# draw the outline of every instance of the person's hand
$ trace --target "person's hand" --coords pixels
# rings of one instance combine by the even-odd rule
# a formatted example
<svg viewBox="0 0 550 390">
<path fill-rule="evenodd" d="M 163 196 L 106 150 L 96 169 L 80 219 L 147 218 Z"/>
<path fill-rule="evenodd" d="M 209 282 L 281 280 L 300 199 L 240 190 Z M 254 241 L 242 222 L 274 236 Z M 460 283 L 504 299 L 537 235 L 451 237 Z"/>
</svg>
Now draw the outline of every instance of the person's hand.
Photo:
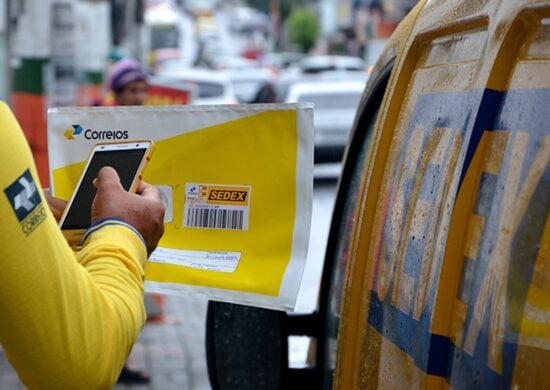
<svg viewBox="0 0 550 390">
<path fill-rule="evenodd" d="M 66 201 L 59 198 L 53 197 L 49 188 L 44 188 L 43 190 L 46 200 L 51 211 L 58 223 L 66 207 L 67 203 Z"/>
<path fill-rule="evenodd" d="M 93 181 L 97 191 L 92 204 L 91 221 L 93 223 L 105 218 L 117 218 L 124 221 L 133 227 L 141 234 L 145 241 L 147 248 L 148 256 L 155 249 L 164 232 L 164 226 L 163 222 L 165 209 L 160 193 L 156 188 L 142 181 L 136 194 L 129 193 L 123 189 L 117 172 L 112 167 L 103 167 L 99 172 L 97 178 Z"/>
</svg>

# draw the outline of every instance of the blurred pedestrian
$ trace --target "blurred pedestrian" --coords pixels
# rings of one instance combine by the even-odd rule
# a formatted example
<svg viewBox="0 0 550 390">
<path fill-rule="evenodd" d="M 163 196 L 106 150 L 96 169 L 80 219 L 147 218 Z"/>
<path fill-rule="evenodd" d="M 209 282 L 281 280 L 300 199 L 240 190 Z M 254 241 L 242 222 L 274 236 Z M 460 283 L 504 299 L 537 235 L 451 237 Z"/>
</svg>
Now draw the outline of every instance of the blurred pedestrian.
<svg viewBox="0 0 550 390">
<path fill-rule="evenodd" d="M 119 105 L 123 106 L 136 105 L 143 105 L 147 97 L 148 84 L 147 83 L 147 74 L 137 61 L 130 59 L 123 59 L 114 63 L 109 70 L 107 78 L 107 85 L 112 95 L 112 100 L 107 102 L 108 105 Z"/>
<path fill-rule="evenodd" d="M 115 383 L 123 365 L 145 321 L 143 298 L 144 265 L 147 257 L 155 248 L 163 232 L 164 207 L 158 190 L 142 182 L 137 194 L 130 194 L 123 189 L 116 171 L 108 166 L 101 169 L 95 182 L 97 190 L 92 208 L 92 225 L 85 234 L 81 250 L 75 254 L 68 245 L 53 215 L 44 199 L 30 150 L 16 119 L 6 105 L 0 101 L 0 133 L 2 140 L 0 147 L 0 186 L 3 190 L 0 196 L 0 258 L 3 262 L 0 277 L 0 343 L 8 359 L 27 388 L 75 389 L 80 388 L 109 388 Z M 53 210 L 57 215 L 63 207 L 62 203 L 52 203 Z"/>
</svg>

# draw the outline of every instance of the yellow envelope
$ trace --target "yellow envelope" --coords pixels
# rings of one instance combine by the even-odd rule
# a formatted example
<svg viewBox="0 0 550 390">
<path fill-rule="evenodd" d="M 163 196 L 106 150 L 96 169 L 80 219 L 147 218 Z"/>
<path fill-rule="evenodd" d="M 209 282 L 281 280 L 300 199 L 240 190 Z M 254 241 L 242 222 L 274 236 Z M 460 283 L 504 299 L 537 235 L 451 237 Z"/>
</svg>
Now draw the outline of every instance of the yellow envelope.
<svg viewBox="0 0 550 390">
<path fill-rule="evenodd" d="M 100 142 L 140 139 L 153 139 L 156 144 L 156 150 L 145 172 L 144 180 L 160 189 L 166 205 L 165 234 L 146 265 L 146 291 L 172 294 L 203 293 L 211 299 L 291 311 L 294 307 L 306 259 L 310 227 L 313 174 L 313 107 L 308 104 L 262 104 L 256 105 L 122 107 L 61 108 L 48 110 L 48 140 L 51 186 L 55 196 L 67 199 L 71 196 L 92 146 Z"/>
</svg>

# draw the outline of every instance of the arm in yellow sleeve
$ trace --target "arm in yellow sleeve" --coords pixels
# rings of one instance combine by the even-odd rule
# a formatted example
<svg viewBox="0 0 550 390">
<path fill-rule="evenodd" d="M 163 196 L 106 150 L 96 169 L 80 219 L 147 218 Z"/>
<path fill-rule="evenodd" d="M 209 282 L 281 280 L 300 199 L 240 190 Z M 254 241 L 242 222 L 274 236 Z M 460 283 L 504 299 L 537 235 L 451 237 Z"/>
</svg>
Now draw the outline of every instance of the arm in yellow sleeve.
<svg viewBox="0 0 550 390">
<path fill-rule="evenodd" d="M 0 102 L 0 219 L 0 314 L 0 344 L 24 384 L 29 388 L 108 388 L 114 383 L 145 320 L 143 304 L 143 267 L 147 254 L 142 238 L 130 226 L 118 221 L 106 220 L 88 231 L 82 251 L 76 256 L 66 242 L 44 199 L 28 146 L 16 121 L 6 105 Z"/>
</svg>

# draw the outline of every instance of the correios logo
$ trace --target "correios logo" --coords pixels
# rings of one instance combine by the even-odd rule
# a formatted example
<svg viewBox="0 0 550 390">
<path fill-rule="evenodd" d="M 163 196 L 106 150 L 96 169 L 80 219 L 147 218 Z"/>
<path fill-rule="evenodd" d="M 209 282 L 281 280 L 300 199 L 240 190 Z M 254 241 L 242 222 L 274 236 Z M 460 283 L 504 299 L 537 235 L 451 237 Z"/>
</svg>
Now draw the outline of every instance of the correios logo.
<svg viewBox="0 0 550 390">
<path fill-rule="evenodd" d="M 64 133 L 65 138 L 69 140 L 73 140 L 77 137 L 83 135 L 85 139 L 90 140 L 115 140 L 128 139 L 128 130 L 120 130 L 116 131 L 112 130 L 96 130 L 88 129 L 84 130 L 82 126 L 78 124 L 73 124 L 71 128 L 67 129 Z"/>
</svg>

